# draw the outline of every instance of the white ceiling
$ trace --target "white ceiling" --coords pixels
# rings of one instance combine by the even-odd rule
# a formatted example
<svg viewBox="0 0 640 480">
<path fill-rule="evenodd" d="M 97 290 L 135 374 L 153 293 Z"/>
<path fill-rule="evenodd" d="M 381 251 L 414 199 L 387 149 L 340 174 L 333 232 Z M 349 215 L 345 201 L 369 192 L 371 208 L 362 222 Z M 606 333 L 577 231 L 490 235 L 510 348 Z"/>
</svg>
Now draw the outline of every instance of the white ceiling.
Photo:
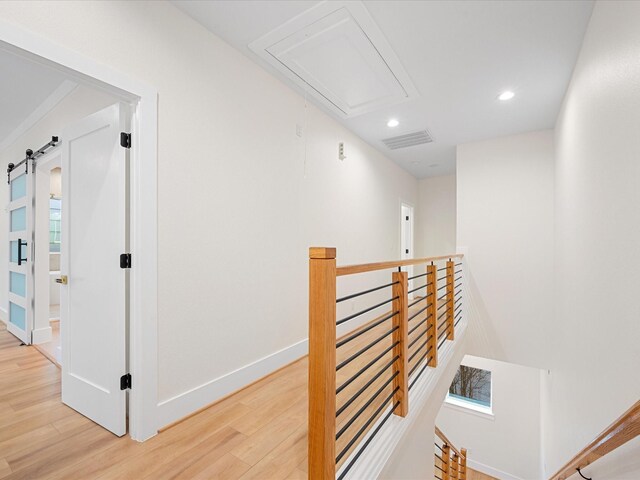
<svg viewBox="0 0 640 480">
<path fill-rule="evenodd" d="M 51 108 L 63 93 L 68 92 L 72 86 L 71 82 L 66 81 L 66 77 L 56 71 L 35 63 L 1 49 L 0 51 L 0 151 L 6 147 Z"/>
<path fill-rule="evenodd" d="M 318 101 L 317 103 L 348 128 L 417 177 L 435 176 L 455 172 L 455 146 L 462 143 L 553 127 L 576 60 L 593 5 L 593 1 L 366 1 L 362 3 L 401 63 L 419 94 L 406 101 L 345 118 Z M 258 57 L 247 46 L 319 3 L 314 1 L 207 1 L 173 1 L 173 3 L 213 32 L 296 89 L 302 91 L 297 83 Z M 381 143 L 381 139 L 428 129 L 434 139 L 433 143 L 391 151 Z M 507 102 L 497 101 L 497 95 L 507 89 L 515 91 L 517 97 Z M 401 125 L 392 129 L 385 125 L 390 118 L 397 118 Z"/>
</svg>

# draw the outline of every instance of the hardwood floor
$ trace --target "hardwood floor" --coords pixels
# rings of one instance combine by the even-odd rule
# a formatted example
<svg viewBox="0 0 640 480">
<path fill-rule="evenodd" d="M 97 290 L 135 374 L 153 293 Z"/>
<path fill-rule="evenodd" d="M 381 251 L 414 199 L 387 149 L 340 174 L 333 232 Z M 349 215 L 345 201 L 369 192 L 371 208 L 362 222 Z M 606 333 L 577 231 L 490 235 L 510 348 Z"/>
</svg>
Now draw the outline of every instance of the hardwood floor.
<svg viewBox="0 0 640 480">
<path fill-rule="evenodd" d="M 60 366 L 56 358 L 58 354 L 57 350 L 60 345 L 60 325 L 59 321 L 51 321 L 50 323 L 52 331 L 52 338 L 50 342 L 45 343 L 37 345 L 34 345 L 35 348 L 57 366 L 60 367 Z"/>
<path fill-rule="evenodd" d="M 302 359 L 166 430 L 144 443 L 137 443 L 126 437 L 118 438 L 63 404 L 60 399 L 60 370 L 33 347 L 23 346 L 0 324 L 0 479 L 193 479 L 307 479 L 307 358 Z M 392 373 L 389 367 L 388 372 L 370 385 L 337 419 L 339 431 L 353 414 L 362 409 L 362 415 L 346 429 L 337 446 L 337 454 L 379 406 L 392 387 L 381 387 Z M 390 322 L 384 322 L 338 350 L 338 363 L 390 329 Z M 337 372 L 337 385 L 341 384 L 390 344 L 390 337 Z M 338 407 L 362 387 L 369 377 L 355 381 L 339 395 Z M 392 357 L 391 352 L 377 361 L 370 371 L 378 371 Z M 383 391 L 377 401 L 365 408 L 366 402 L 380 387 Z M 414 338 L 431 322 L 426 322 L 410 336 Z M 420 359 L 420 354 L 412 361 L 411 367 Z M 411 310 L 422 308 L 422 301 Z M 418 348 L 423 341 L 418 341 L 412 351 Z"/>
<path fill-rule="evenodd" d="M 466 480 L 497 480 L 497 479 L 493 477 L 483 473 L 470 469 L 468 469 L 468 479 Z"/>
</svg>

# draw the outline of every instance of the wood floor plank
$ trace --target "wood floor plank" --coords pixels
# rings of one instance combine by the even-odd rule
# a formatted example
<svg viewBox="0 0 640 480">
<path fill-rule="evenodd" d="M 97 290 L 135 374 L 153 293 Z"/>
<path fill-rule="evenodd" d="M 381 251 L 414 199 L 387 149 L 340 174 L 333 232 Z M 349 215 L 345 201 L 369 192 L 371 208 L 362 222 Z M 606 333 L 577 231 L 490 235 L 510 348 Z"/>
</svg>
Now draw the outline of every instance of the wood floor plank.
<svg viewBox="0 0 640 480">
<path fill-rule="evenodd" d="M 169 428 L 144 443 L 138 443 L 127 437 L 118 438 L 63 404 L 60 398 L 60 370 L 33 347 L 23 346 L 0 323 L 0 478 L 17 479 L 77 480 L 166 479 L 251 479 L 270 480 L 306 478 L 307 474 L 308 358 L 303 358 Z M 389 328 L 384 324 L 370 330 L 338 351 L 339 361 L 351 356 Z M 369 386 L 337 419 L 337 427 L 344 426 L 383 382 L 382 378 Z M 374 349 L 361 355 L 337 374 L 338 385 L 349 378 L 383 349 L 384 341 Z M 382 399 L 372 403 L 350 427 L 338 444 L 343 446 L 363 424 Z M 343 402 L 360 389 L 371 376 L 362 376 L 340 394 L 338 401 Z M 372 371 L 379 369 L 391 356 L 387 355 L 379 360 Z M 411 339 L 423 335 L 425 331 L 417 329 Z"/>
</svg>

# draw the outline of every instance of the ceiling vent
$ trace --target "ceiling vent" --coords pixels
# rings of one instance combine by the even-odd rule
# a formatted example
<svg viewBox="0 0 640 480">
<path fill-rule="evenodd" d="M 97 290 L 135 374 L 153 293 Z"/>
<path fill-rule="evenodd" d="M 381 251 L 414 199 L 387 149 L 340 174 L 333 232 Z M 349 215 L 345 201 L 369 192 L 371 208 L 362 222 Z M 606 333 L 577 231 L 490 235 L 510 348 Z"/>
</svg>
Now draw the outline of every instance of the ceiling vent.
<svg viewBox="0 0 640 480">
<path fill-rule="evenodd" d="M 381 140 L 389 149 L 394 150 L 433 142 L 433 138 L 427 130 L 415 132 Z"/>
</svg>

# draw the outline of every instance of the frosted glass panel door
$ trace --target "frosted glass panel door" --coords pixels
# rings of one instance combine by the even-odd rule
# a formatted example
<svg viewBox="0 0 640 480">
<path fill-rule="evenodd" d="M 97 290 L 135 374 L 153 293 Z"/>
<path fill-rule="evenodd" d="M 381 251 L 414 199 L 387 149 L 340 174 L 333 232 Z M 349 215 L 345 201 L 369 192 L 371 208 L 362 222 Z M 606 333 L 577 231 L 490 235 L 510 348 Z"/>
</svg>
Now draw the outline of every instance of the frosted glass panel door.
<svg viewBox="0 0 640 480">
<path fill-rule="evenodd" d="M 8 292 L 8 331 L 17 337 L 25 344 L 30 344 L 33 318 L 32 298 L 33 292 L 33 201 L 33 182 L 34 172 L 27 173 L 24 164 L 14 169 L 10 174 L 9 203 L 8 209 L 9 219 L 8 240 L 9 244 Z"/>
</svg>

